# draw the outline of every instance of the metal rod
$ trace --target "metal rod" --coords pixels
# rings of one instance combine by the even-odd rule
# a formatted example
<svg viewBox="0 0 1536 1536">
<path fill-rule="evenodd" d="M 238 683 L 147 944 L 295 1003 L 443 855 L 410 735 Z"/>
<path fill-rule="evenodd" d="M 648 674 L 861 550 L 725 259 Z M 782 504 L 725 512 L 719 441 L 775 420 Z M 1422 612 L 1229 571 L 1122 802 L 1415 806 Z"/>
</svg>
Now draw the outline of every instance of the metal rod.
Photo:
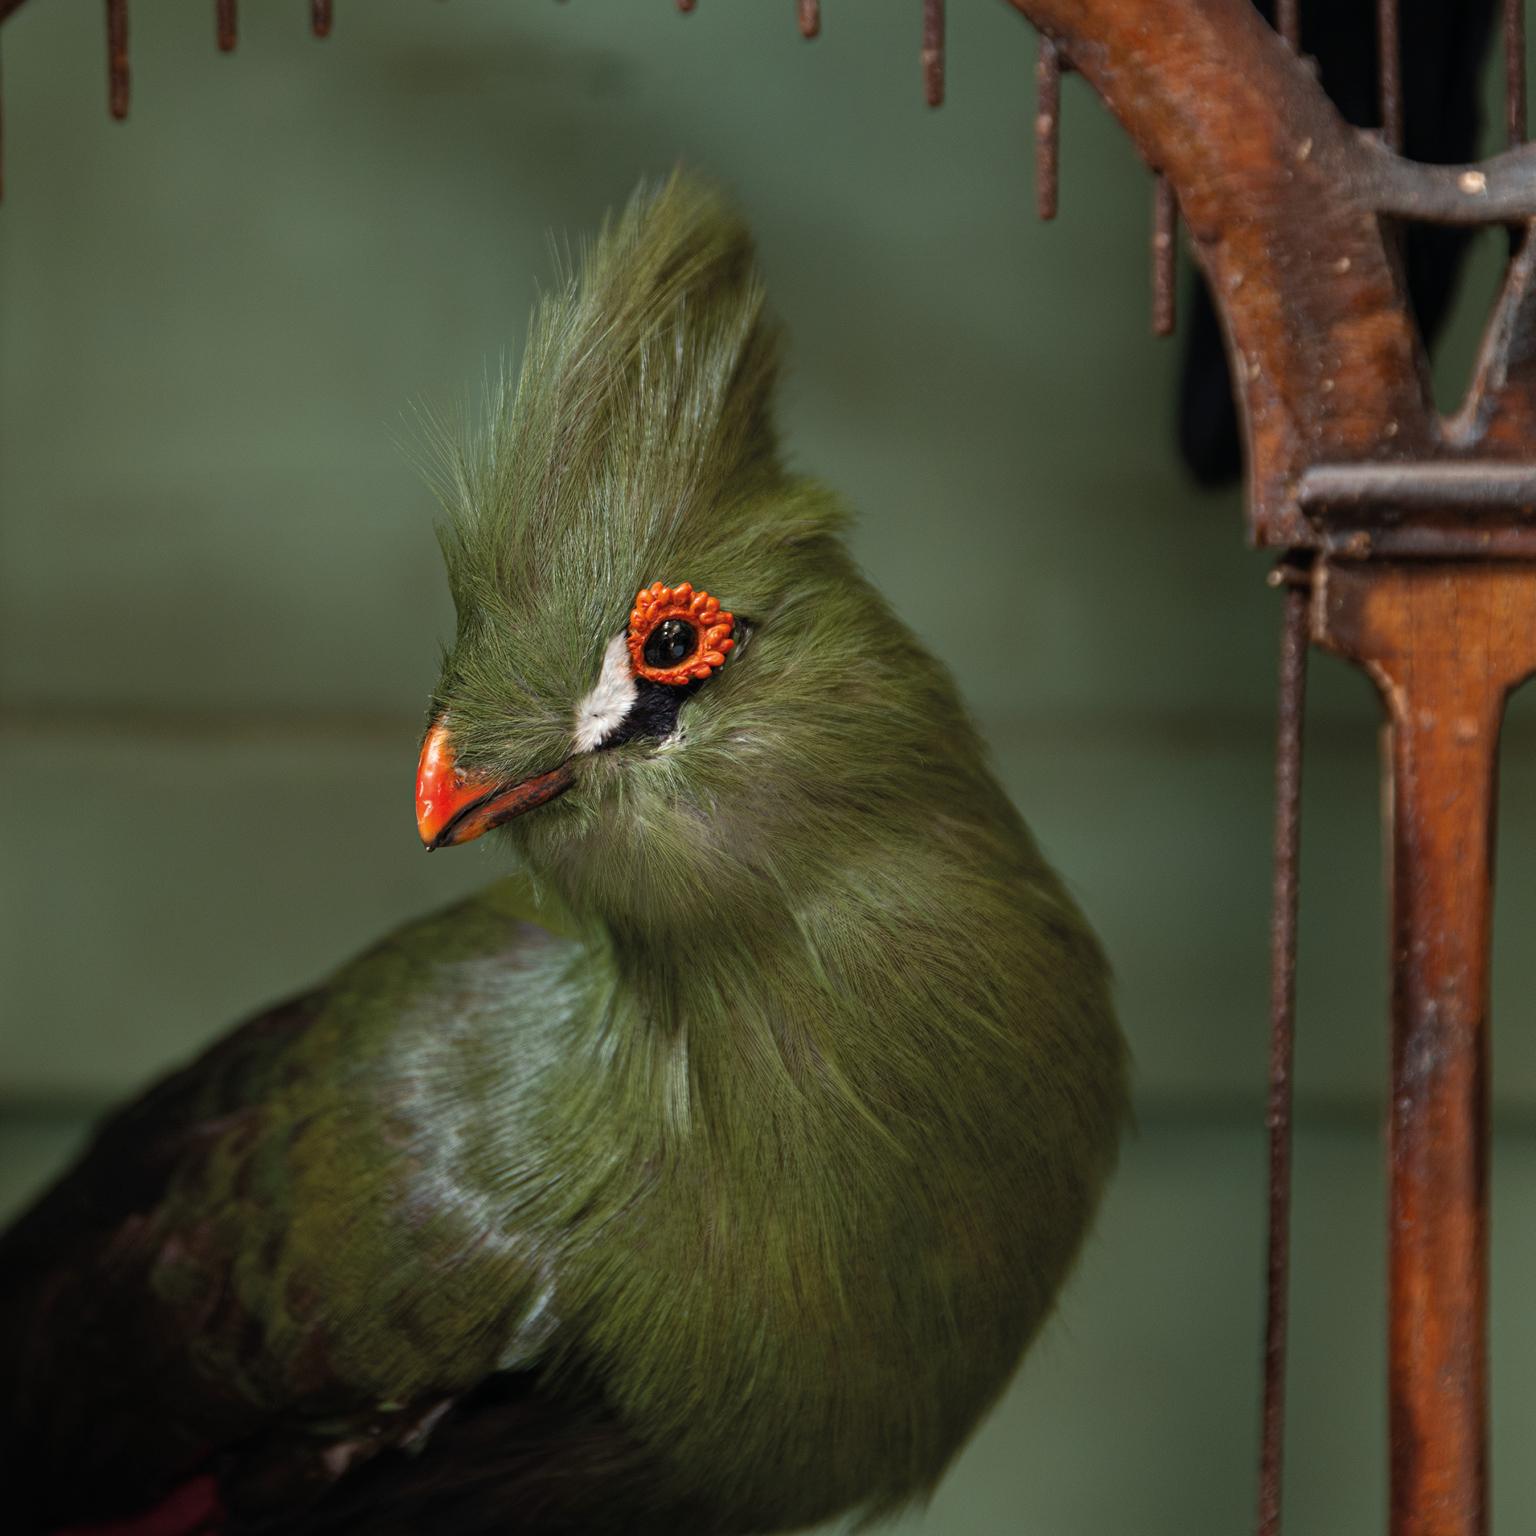
<svg viewBox="0 0 1536 1536">
<path fill-rule="evenodd" d="M 945 84 L 945 0 L 924 0 L 923 13 L 923 38 L 921 55 L 925 97 L 928 106 L 937 107 L 943 104 Z"/>
<path fill-rule="evenodd" d="M 1389 1166 L 1388 1353 L 1391 1536 L 1488 1536 L 1487 1430 L 1489 977 L 1499 734 L 1507 693 L 1536 670 L 1536 565 L 1423 560 L 1323 564 L 1311 613 L 1314 638 L 1368 670 L 1386 709 L 1391 908 L 1392 1047 L 1387 1149 Z"/>
<path fill-rule="evenodd" d="M 1407 460 L 1399 462 L 1317 465 L 1304 472 L 1297 493 L 1299 503 L 1306 510 L 1380 508 L 1411 512 L 1536 509 L 1536 465 L 1486 460 L 1427 462 Z"/>
<path fill-rule="evenodd" d="M 1474 226 L 1523 221 L 1536 217 L 1536 146 L 1527 143 L 1471 165 L 1457 166 L 1415 163 L 1387 150 L 1367 137 L 1356 142 L 1360 153 L 1357 185 L 1364 203 L 1378 213 L 1418 221 Z"/>
<path fill-rule="evenodd" d="M 802 36 L 808 39 L 814 39 L 819 35 L 821 26 L 821 13 L 820 0 L 798 0 L 798 25 Z"/>
<path fill-rule="evenodd" d="M 311 0 L 311 31 L 316 38 L 325 38 L 330 35 L 333 23 L 333 11 L 332 0 Z"/>
<path fill-rule="evenodd" d="M 1310 597 L 1308 572 L 1288 564 L 1272 573 L 1285 588 L 1280 652 L 1275 775 L 1272 912 L 1270 938 L 1270 1063 L 1266 1122 L 1269 1142 L 1268 1229 L 1261 1450 L 1257 1536 L 1279 1536 L 1281 1528 L 1292 1161 L 1292 1124 L 1296 954 L 1298 918 L 1301 794 Z"/>
<path fill-rule="evenodd" d="M 113 119 L 122 120 L 128 115 L 130 86 L 128 46 L 128 24 L 126 0 L 106 0 L 106 11 L 109 81 L 109 110 Z"/>
<path fill-rule="evenodd" d="M 1036 157 L 1036 205 L 1039 218 L 1048 221 L 1056 217 L 1059 204 L 1059 156 L 1061 81 L 1061 59 L 1058 45 L 1049 37 L 1041 33 L 1036 65 L 1037 108 L 1035 120 Z"/>
<path fill-rule="evenodd" d="M 1424 667 L 1391 726 L 1393 914 L 1393 1043 L 1389 1133 L 1389 1417 L 1392 1445 L 1390 1514 L 1392 1536 L 1487 1536 L 1487 1249 L 1488 959 L 1498 711 L 1453 664 L 1448 686 L 1434 667 Z M 1428 629 L 1453 647 L 1462 638 L 1431 610 Z"/>
<path fill-rule="evenodd" d="M 1527 125 L 1525 0 L 1504 0 L 1503 34 L 1504 40 L 1506 126 L 1508 144 L 1512 146 L 1525 142 Z"/>
<path fill-rule="evenodd" d="M 684 14 L 690 13 L 694 11 L 696 4 L 696 0 L 676 0 L 677 9 Z"/>
<path fill-rule="evenodd" d="M 237 0 L 216 0 L 217 45 L 220 51 L 231 52 L 236 48 L 238 27 L 237 18 Z"/>
<path fill-rule="evenodd" d="M 1460 521 L 1438 525 L 1423 523 L 1388 528 L 1382 527 L 1324 529 L 1315 546 L 1341 562 L 1348 561 L 1434 558 L 1448 560 L 1536 561 L 1536 528 L 1512 526 L 1497 522 L 1487 527 L 1470 526 Z"/>
<path fill-rule="evenodd" d="M 1403 145 L 1404 123 L 1401 83 L 1401 43 L 1397 0 L 1377 0 L 1377 29 L 1380 115 L 1383 135 L 1388 145 L 1395 150 L 1401 150 Z"/>
<path fill-rule="evenodd" d="M 1153 303 L 1152 326 L 1155 335 L 1163 338 L 1173 333 L 1176 321 L 1177 201 L 1172 185 L 1165 176 L 1158 175 L 1155 184 L 1152 248 L 1153 276 Z"/>
<path fill-rule="evenodd" d="M 1276 28 L 1282 38 L 1294 52 L 1300 52 L 1300 23 L 1299 0 L 1278 0 L 1276 12 Z"/>
</svg>

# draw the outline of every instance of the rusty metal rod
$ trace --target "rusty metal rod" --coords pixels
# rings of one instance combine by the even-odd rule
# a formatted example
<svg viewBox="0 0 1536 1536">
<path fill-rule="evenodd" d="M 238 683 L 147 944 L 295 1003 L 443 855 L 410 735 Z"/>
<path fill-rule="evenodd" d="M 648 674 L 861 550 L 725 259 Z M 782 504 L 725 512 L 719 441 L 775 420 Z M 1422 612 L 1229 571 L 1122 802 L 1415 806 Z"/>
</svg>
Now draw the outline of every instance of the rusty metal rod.
<svg viewBox="0 0 1536 1536">
<path fill-rule="evenodd" d="M 1377 29 L 1380 115 L 1383 137 L 1392 149 L 1400 151 L 1403 146 L 1404 121 L 1401 82 L 1401 41 L 1397 0 L 1377 0 Z"/>
<path fill-rule="evenodd" d="M 236 47 L 238 31 L 237 12 L 237 0 L 216 0 L 216 13 L 217 45 L 220 51 L 227 52 L 233 51 Z"/>
<path fill-rule="evenodd" d="M 798 20 L 799 30 L 804 38 L 813 39 L 819 36 L 821 25 L 821 13 L 820 0 L 798 0 Z"/>
<path fill-rule="evenodd" d="M 1399 527 L 1351 527 L 1347 525 L 1326 529 L 1307 547 L 1314 547 L 1338 561 L 1416 559 L 1492 562 L 1510 561 L 1524 563 L 1536 562 L 1536 527 L 1511 527 L 1500 522 L 1468 528 L 1458 521 L 1450 524 L 1409 524 Z"/>
<path fill-rule="evenodd" d="M 1536 145 L 1526 143 L 1472 165 L 1451 166 L 1417 163 L 1389 151 L 1372 138 L 1362 136 L 1357 145 L 1359 152 L 1355 186 L 1363 204 L 1378 213 L 1413 220 L 1470 226 L 1517 222 L 1536 217 Z"/>
<path fill-rule="evenodd" d="M 929 107 L 937 107 L 943 104 L 945 85 L 945 0 L 923 0 L 923 37 L 921 54 L 925 99 Z"/>
<path fill-rule="evenodd" d="M 1391 1432 L 1391 1530 L 1394 1536 L 1487 1536 L 1487 1251 L 1488 961 L 1498 720 L 1496 707 L 1453 665 L 1418 667 L 1391 724 L 1393 968 L 1392 1088 L 1389 1121 L 1389 1420 Z M 1422 618 L 1453 647 L 1460 641 L 1439 604 L 1424 604 Z"/>
<path fill-rule="evenodd" d="M 1282 38 L 1294 52 L 1300 52 L 1300 25 L 1299 0 L 1278 0 L 1276 12 L 1276 29 Z"/>
<path fill-rule="evenodd" d="M 1176 322 L 1177 200 L 1172 186 L 1165 176 L 1157 175 L 1155 183 L 1152 245 L 1153 289 L 1152 326 L 1154 336 L 1165 337 L 1173 334 Z"/>
<path fill-rule="evenodd" d="M 1525 0 L 1504 0 L 1503 30 L 1505 75 L 1506 132 L 1509 145 L 1514 146 L 1525 142 L 1527 126 Z"/>
<path fill-rule="evenodd" d="M 325 38 L 330 35 L 333 23 L 333 11 L 332 0 L 311 0 L 311 31 L 316 38 Z"/>
<path fill-rule="evenodd" d="M 1039 218 L 1047 221 L 1056 218 L 1059 204 L 1059 151 L 1062 65 L 1059 47 L 1050 37 L 1041 33 L 1036 64 L 1037 103 L 1035 121 L 1036 159 L 1036 205 Z"/>
<path fill-rule="evenodd" d="M 696 4 L 696 0 L 676 0 L 676 6 L 679 12 L 686 14 L 694 11 Z"/>
<path fill-rule="evenodd" d="M 1292 1161 L 1292 1127 L 1296 954 L 1299 896 L 1300 820 L 1310 594 L 1307 571 L 1287 564 L 1272 574 L 1284 588 L 1277 717 L 1272 908 L 1270 939 L 1270 1061 L 1266 1120 L 1269 1152 L 1267 1260 L 1258 1536 L 1279 1536 L 1281 1529 Z"/>
<path fill-rule="evenodd" d="M 1388 1119 L 1389 1204 L 1388 1349 L 1391 1536 L 1487 1536 L 1488 1054 L 1489 980 L 1498 744 L 1506 696 L 1536 669 L 1536 564 L 1422 560 L 1321 563 L 1311 615 L 1314 639 L 1369 671 L 1388 717 L 1392 987 L 1392 1081 Z"/>
<path fill-rule="evenodd" d="M 128 115 L 130 86 L 128 46 L 128 24 L 126 0 L 106 0 L 106 16 L 109 76 L 109 110 L 113 119 L 122 120 Z"/>
<path fill-rule="evenodd" d="M 1384 509 L 1414 512 L 1536 509 L 1536 465 L 1486 460 L 1413 462 L 1409 461 L 1315 466 L 1305 472 L 1296 491 L 1303 509 Z"/>
</svg>

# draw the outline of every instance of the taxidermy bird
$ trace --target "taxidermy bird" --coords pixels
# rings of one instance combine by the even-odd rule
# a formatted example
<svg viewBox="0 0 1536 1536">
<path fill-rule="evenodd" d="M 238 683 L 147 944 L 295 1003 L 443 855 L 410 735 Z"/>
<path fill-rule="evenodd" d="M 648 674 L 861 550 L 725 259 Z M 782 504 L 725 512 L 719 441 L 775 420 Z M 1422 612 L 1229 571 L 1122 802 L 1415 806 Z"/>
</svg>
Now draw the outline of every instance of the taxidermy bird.
<svg viewBox="0 0 1536 1536">
<path fill-rule="evenodd" d="M 877 1515 L 925 1495 L 1006 1383 L 1070 1268 L 1112 1162 L 1125 1110 L 1123 1054 L 1097 941 L 994 778 L 952 682 L 855 569 L 836 498 L 782 466 L 770 420 L 777 344 L 742 223 L 714 194 L 680 178 L 637 198 L 537 310 L 517 382 L 493 391 L 483 427 L 451 434 L 438 478 L 457 627 L 431 708 L 416 785 L 420 837 L 437 850 L 498 828 L 516 872 L 472 900 L 393 934 L 315 991 L 248 1023 L 106 1123 L 82 1159 L 0 1245 L 3 1486 L 8 1530 L 170 1533 L 752 1533 L 794 1529 L 847 1511 Z"/>
</svg>

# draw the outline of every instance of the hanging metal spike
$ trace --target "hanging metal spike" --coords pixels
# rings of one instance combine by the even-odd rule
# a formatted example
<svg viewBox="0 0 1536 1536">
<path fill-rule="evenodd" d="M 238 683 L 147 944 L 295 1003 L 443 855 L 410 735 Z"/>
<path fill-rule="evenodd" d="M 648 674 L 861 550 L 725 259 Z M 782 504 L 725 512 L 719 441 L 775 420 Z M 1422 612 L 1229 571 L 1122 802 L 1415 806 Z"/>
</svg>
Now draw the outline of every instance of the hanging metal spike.
<svg viewBox="0 0 1536 1536">
<path fill-rule="evenodd" d="M 924 0 L 922 59 L 925 98 L 929 107 L 937 107 L 943 104 L 945 84 L 945 0 Z"/>
<path fill-rule="evenodd" d="M 819 36 L 821 27 L 821 13 L 820 0 L 798 0 L 798 23 L 801 34 L 807 39 L 813 39 Z"/>
<path fill-rule="evenodd" d="M 1036 206 L 1039 219 L 1047 221 L 1056 218 L 1059 201 L 1059 145 L 1062 61 L 1059 45 L 1043 33 L 1040 37 L 1036 66 L 1037 107 L 1035 121 L 1036 159 Z"/>
<path fill-rule="evenodd" d="M 113 119 L 122 120 L 128 116 L 130 92 L 127 4 L 125 0 L 106 0 L 106 13 L 109 83 L 109 110 Z"/>
<path fill-rule="evenodd" d="M 1380 112 L 1383 137 L 1390 148 L 1401 153 L 1404 140 L 1404 112 L 1401 82 L 1401 48 L 1398 0 L 1377 0 L 1378 71 Z"/>
<path fill-rule="evenodd" d="M 1154 336 L 1165 337 L 1173 334 L 1176 321 L 1176 273 L 1178 208 L 1174 190 L 1166 178 L 1160 174 L 1156 178 L 1154 200 L 1154 221 L 1152 243 L 1153 269 L 1153 302 L 1152 325 Z"/>
<path fill-rule="evenodd" d="M 1299 0 L 1278 0 L 1275 25 L 1277 30 L 1282 38 L 1294 52 L 1300 52 L 1300 27 Z"/>
<path fill-rule="evenodd" d="M 1507 142 L 1511 148 L 1525 142 L 1527 127 L 1526 54 L 1525 0 L 1504 0 L 1504 29 L 1505 94 Z"/>
<path fill-rule="evenodd" d="M 216 0 L 216 14 L 217 44 L 220 51 L 231 52 L 236 48 L 238 30 L 237 15 L 237 0 Z"/>
<path fill-rule="evenodd" d="M 332 0 L 311 0 L 311 31 L 316 38 L 327 38 L 331 33 L 333 21 Z"/>
</svg>

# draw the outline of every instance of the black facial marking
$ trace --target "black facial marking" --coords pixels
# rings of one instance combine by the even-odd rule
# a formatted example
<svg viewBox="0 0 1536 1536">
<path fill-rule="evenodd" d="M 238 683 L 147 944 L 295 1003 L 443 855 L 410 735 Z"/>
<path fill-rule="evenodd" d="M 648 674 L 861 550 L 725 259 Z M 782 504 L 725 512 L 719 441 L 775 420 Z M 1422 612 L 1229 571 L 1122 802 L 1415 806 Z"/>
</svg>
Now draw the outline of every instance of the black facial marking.
<svg viewBox="0 0 1536 1536">
<path fill-rule="evenodd" d="M 683 662 L 698 649 L 699 637 L 695 626 L 684 619 L 666 619 L 657 626 L 646 639 L 642 652 L 647 664 L 657 668 L 673 667 Z"/>
<path fill-rule="evenodd" d="M 686 686 L 660 684 L 647 678 L 636 677 L 636 698 L 620 725 L 599 744 L 602 751 L 640 737 L 665 738 L 675 729 L 681 704 L 694 687 L 693 683 Z"/>
</svg>

